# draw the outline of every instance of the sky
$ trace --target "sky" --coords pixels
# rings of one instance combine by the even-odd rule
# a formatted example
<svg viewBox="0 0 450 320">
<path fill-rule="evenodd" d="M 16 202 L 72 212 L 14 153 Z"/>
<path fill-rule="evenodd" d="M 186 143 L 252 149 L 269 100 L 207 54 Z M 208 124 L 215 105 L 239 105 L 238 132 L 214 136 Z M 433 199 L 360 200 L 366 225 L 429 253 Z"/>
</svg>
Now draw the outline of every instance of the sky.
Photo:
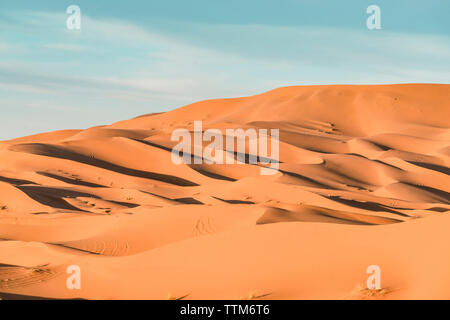
<svg viewBox="0 0 450 320">
<path fill-rule="evenodd" d="M 0 140 L 62 129 L 80 129 L 107 124 L 149 113 L 166 111 L 201 100 L 252 95 L 283 86 L 325 84 L 442 83 L 450 83 L 450 1 L 434 0 L 269 0 L 129 0 L 125 1 L 87 0 L 70 1 L 60 0 L 1 0 L 0 8 Z M 381 11 L 381 29 L 369 30 L 365 22 L 370 15 L 365 10 L 371 5 L 377 5 Z M 70 15 L 66 11 L 71 4 L 81 8 L 81 29 L 69 30 L 65 23 Z"/>
</svg>

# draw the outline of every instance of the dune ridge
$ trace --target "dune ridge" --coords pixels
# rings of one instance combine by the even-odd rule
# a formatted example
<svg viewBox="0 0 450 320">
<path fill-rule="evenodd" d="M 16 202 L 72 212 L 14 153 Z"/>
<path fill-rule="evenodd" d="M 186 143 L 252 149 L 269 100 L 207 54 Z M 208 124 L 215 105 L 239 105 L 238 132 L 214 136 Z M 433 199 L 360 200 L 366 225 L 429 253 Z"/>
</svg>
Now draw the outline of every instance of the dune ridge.
<svg viewBox="0 0 450 320">
<path fill-rule="evenodd" d="M 342 85 L 284 87 L 250 97 L 201 101 L 169 112 L 146 115 L 108 125 L 81 130 L 64 130 L 0 142 L 0 298 L 16 297 L 111 299 L 164 299 L 168 297 L 244 299 L 258 297 L 265 299 L 291 299 L 306 298 L 345 299 L 450 298 L 449 256 L 450 236 L 445 228 L 450 226 L 450 85 L 425 84 L 362 86 Z M 203 129 L 252 128 L 280 129 L 280 161 L 278 174 L 266 176 L 260 175 L 259 164 L 173 164 L 170 150 L 178 143 L 170 140 L 173 129 L 184 128 L 192 131 L 195 120 L 203 121 Z M 366 267 L 372 264 L 381 265 L 383 294 L 372 294 L 365 289 Z M 80 265 L 83 274 L 81 290 L 67 290 L 65 268 L 72 264 Z"/>
</svg>

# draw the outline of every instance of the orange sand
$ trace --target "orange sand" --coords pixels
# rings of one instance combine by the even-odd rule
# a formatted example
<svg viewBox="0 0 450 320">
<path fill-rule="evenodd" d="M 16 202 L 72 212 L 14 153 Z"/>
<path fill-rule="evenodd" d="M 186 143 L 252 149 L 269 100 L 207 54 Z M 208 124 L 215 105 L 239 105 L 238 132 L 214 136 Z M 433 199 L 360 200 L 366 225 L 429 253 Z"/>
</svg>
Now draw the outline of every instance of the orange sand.
<svg viewBox="0 0 450 320">
<path fill-rule="evenodd" d="M 9 298 L 12 294 L 56 298 L 118 299 L 283 299 L 383 299 L 450 298 L 450 176 L 450 85 L 415 84 L 372 86 L 302 86 L 281 88 L 251 97 L 204 101 L 165 113 L 149 115 L 85 130 L 66 130 L 0 142 L 0 297 Z M 203 120 L 203 128 L 280 128 L 280 170 L 276 175 L 262 176 L 257 165 L 244 164 L 226 165 L 176 165 L 172 163 L 170 150 L 176 143 L 169 140 L 175 128 L 192 128 L 193 120 Z M 366 288 L 366 268 L 370 265 L 380 265 L 382 290 L 373 291 Z M 81 269 L 81 290 L 67 290 L 68 265 L 78 265 Z"/>
</svg>

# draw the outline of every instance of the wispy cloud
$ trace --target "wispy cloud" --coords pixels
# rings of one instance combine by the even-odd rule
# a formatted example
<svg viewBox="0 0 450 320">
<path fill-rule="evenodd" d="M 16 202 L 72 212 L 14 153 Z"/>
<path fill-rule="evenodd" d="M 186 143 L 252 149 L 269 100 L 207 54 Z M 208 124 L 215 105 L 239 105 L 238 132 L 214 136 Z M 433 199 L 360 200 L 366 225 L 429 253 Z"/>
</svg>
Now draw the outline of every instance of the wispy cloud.
<svg viewBox="0 0 450 320">
<path fill-rule="evenodd" d="M 89 50 L 89 49 L 83 46 L 78 45 L 74 44 L 64 43 L 49 43 L 44 45 L 45 48 L 52 49 L 68 51 L 82 51 Z"/>
</svg>

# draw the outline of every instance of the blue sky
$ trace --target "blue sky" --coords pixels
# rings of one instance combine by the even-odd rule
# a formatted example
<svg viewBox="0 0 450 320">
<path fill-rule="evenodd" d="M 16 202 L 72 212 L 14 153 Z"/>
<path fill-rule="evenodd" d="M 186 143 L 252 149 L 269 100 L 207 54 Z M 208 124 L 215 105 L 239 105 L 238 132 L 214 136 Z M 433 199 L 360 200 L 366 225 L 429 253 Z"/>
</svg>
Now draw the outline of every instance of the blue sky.
<svg viewBox="0 0 450 320">
<path fill-rule="evenodd" d="M 56 1 L 5 0 L 0 2 L 0 109 L 3 121 L 0 127 L 0 140 L 58 129 L 81 128 L 110 123 L 147 113 L 165 111 L 203 99 L 243 96 L 263 92 L 280 86 L 310 84 L 365 84 L 427 82 L 450 83 L 450 1 L 380 0 L 271 0 L 226 0 L 106 1 L 102 0 Z M 66 25 L 66 8 L 73 3 L 81 8 L 81 30 L 67 30 Z M 366 26 L 366 8 L 373 3 L 381 8 L 381 30 L 368 30 Z"/>
</svg>

